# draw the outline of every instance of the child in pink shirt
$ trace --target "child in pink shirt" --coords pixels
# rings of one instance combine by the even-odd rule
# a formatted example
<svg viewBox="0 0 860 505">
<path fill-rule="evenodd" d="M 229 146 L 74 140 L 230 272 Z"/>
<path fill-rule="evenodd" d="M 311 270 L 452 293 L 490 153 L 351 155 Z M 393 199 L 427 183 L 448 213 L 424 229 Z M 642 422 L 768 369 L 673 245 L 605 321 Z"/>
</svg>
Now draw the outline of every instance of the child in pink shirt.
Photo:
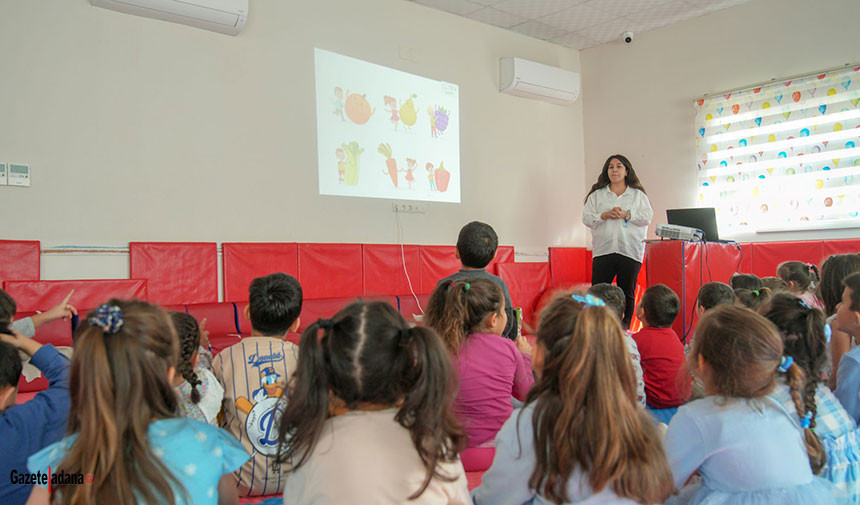
<svg viewBox="0 0 860 505">
<path fill-rule="evenodd" d="M 425 323 L 439 333 L 453 357 L 459 378 L 459 391 L 453 410 L 466 428 L 469 447 L 492 445 L 495 435 L 513 411 L 511 397 L 524 402 L 534 381 L 531 369 L 531 347 L 521 334 L 515 343 L 501 336 L 507 322 L 504 296 L 500 288 L 491 281 L 483 279 L 467 279 L 454 282 L 448 280 L 440 284 L 431 296 L 425 315 Z"/>
</svg>

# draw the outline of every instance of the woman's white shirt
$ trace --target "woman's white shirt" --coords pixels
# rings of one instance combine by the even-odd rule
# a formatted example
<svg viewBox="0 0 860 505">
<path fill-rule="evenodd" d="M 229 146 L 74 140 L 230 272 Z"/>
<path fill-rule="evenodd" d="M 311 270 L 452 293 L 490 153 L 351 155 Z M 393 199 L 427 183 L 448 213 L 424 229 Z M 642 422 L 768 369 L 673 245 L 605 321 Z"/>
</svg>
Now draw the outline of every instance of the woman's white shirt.
<svg viewBox="0 0 860 505">
<path fill-rule="evenodd" d="M 593 257 L 617 253 L 642 263 L 644 257 L 647 228 L 653 217 L 653 212 L 647 195 L 640 190 L 628 186 L 620 196 L 613 193 L 607 185 L 588 196 L 584 209 L 582 222 L 592 230 Z M 601 214 L 615 207 L 630 211 L 631 220 L 618 219 L 601 220 Z"/>
</svg>

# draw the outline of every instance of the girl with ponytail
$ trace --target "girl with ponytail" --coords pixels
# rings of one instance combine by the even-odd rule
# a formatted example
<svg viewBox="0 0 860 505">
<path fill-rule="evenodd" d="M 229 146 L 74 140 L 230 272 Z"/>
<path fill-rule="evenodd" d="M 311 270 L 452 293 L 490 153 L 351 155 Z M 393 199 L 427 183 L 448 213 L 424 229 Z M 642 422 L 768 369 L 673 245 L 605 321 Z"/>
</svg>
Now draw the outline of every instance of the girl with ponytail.
<svg viewBox="0 0 860 505">
<path fill-rule="evenodd" d="M 518 336 L 516 342 L 500 337 L 506 325 L 505 299 L 501 289 L 491 281 L 484 279 L 465 279 L 454 282 L 448 281 L 441 282 L 431 295 L 424 316 L 424 323 L 440 335 L 455 363 L 460 387 L 453 411 L 464 424 L 468 437 L 468 447 L 491 447 L 496 434 L 513 410 L 510 397 L 524 401 L 534 381 L 531 365 L 532 348 L 522 335 Z"/>
<path fill-rule="evenodd" d="M 176 372 L 179 350 L 177 335 L 168 315 L 160 309 L 145 302 L 113 299 L 90 313 L 78 330 L 70 373 L 70 408 L 68 436 L 30 457 L 28 467 L 31 472 L 37 471 L 86 476 L 86 483 L 70 485 L 53 485 L 49 495 L 48 487 L 35 487 L 28 503 L 75 505 L 104 504 L 196 504 L 238 504 L 235 480 L 230 473 L 250 458 L 240 444 L 225 431 L 197 421 L 177 417 L 177 399 L 171 384 Z"/>
<path fill-rule="evenodd" d="M 496 453 L 492 466 L 483 476 L 481 485 L 473 493 L 475 505 L 598 503 L 626 505 L 663 503 L 673 492 L 672 477 L 656 426 L 649 416 L 636 402 L 636 378 L 619 318 L 597 297 L 576 293 L 554 299 L 541 315 L 537 339 L 537 354 L 542 357 L 542 374 L 527 398 L 525 407 L 513 413 L 496 437 Z"/>
<path fill-rule="evenodd" d="M 810 306 L 823 310 L 824 306 L 815 293 L 820 277 L 819 271 L 816 265 L 799 261 L 787 261 L 780 264 L 777 269 L 777 276 L 786 282 L 788 291 L 804 300 Z"/>
<path fill-rule="evenodd" d="M 220 411 L 224 393 L 224 389 L 211 371 L 212 355 L 209 349 L 208 332 L 204 329 L 205 319 L 199 325 L 194 317 L 184 312 L 171 312 L 170 316 L 179 338 L 179 357 L 177 369 L 178 373 L 172 384 L 178 396 L 179 415 L 211 424 L 217 425 L 217 416 Z"/>
<path fill-rule="evenodd" d="M 380 505 L 409 503 L 441 505 L 470 503 L 465 474 L 458 456 L 465 438 L 462 428 L 450 413 L 455 378 L 444 345 L 431 329 L 411 327 L 395 309 L 382 301 L 350 304 L 329 320 L 321 318 L 302 333 L 297 367 L 288 391 L 281 401 L 278 460 L 287 469 L 283 502 L 291 505 L 361 503 Z"/>
<path fill-rule="evenodd" d="M 820 475 L 834 484 L 842 496 L 860 505 L 860 461 L 856 456 L 860 451 L 860 438 L 855 421 L 846 411 L 828 387 L 824 386 L 822 371 L 826 362 L 827 344 L 830 339 L 831 331 L 822 312 L 796 296 L 787 293 L 775 295 L 761 313 L 777 326 L 784 345 L 784 354 L 792 358 L 795 365 L 805 373 L 802 383 L 792 388 L 789 376 L 782 379 L 771 396 L 789 409 L 793 409 L 798 402 L 810 417 L 809 424 L 821 442 L 826 459 Z"/>
<path fill-rule="evenodd" d="M 708 503 L 756 505 L 826 505 L 841 503 L 829 482 L 815 476 L 826 464 L 826 455 L 818 438 L 813 431 L 815 412 L 808 409 L 804 401 L 805 375 L 802 367 L 790 356 L 785 356 L 783 342 L 776 327 L 765 318 L 747 309 L 725 305 L 709 310 L 699 322 L 689 360 L 690 367 L 703 383 L 706 397 L 682 406 L 670 424 L 664 443 L 677 487 L 683 486 L 695 471 L 701 475 L 701 480 L 682 489 L 678 495 L 667 503 L 698 504 Z M 780 382 L 786 383 L 792 401 L 789 409 L 770 395 Z"/>
</svg>

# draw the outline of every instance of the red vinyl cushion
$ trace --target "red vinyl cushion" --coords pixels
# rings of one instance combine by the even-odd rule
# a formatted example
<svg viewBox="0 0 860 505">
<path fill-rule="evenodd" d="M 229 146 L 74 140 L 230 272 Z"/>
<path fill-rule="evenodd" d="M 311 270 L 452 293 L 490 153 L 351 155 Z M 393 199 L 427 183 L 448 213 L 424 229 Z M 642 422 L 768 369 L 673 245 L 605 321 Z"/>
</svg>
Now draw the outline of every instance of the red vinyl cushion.
<svg viewBox="0 0 860 505">
<path fill-rule="evenodd" d="M 828 257 L 835 254 L 860 253 L 860 240 L 856 239 L 849 239 L 847 240 L 839 240 L 823 241 L 822 248 L 823 254 L 821 264 Z"/>
<path fill-rule="evenodd" d="M 410 292 L 410 280 L 413 289 L 418 291 L 420 282 L 419 267 L 420 255 L 418 245 L 403 245 L 401 250 L 401 245 L 367 244 L 362 246 L 364 286 L 363 294 L 367 296 Z M 408 280 L 404 268 L 404 257 L 405 259 L 405 269 L 409 275 Z"/>
<path fill-rule="evenodd" d="M 383 302 L 388 304 L 392 306 L 396 311 L 399 310 L 399 301 L 397 296 L 391 295 L 375 295 L 371 296 L 364 296 L 360 297 L 362 302 Z"/>
<path fill-rule="evenodd" d="M 251 281 L 255 278 L 278 272 L 286 273 L 298 278 L 299 274 L 298 261 L 298 246 L 294 243 L 222 243 L 224 274 L 223 278 L 224 292 L 224 300 L 233 302 L 244 301 L 248 300 L 248 289 Z"/>
<path fill-rule="evenodd" d="M 336 298 L 329 298 L 304 300 L 302 310 L 300 317 L 300 325 L 299 330 L 300 332 L 315 322 L 320 318 L 331 319 L 338 311 L 352 303 L 360 300 L 356 297 L 338 297 Z"/>
<path fill-rule="evenodd" d="M 178 312 L 187 313 L 187 310 L 185 305 L 179 304 L 175 304 L 173 305 L 160 305 L 161 308 L 167 312 Z"/>
<path fill-rule="evenodd" d="M 456 258 L 456 246 L 420 246 L 420 290 L 415 291 L 425 293 L 431 293 L 435 287 L 438 281 L 460 270 L 461 266 L 459 259 Z"/>
<path fill-rule="evenodd" d="M 409 321 L 415 322 L 415 315 L 423 315 L 430 297 L 430 294 L 418 294 L 414 296 L 411 294 L 405 294 L 401 295 L 398 295 L 399 309 L 402 316 Z"/>
<path fill-rule="evenodd" d="M 51 344 L 56 347 L 65 346 L 72 346 L 72 332 L 70 320 L 59 319 L 42 325 L 36 329 L 35 340 L 43 344 Z M 49 384 L 48 380 L 42 375 L 30 382 L 27 382 L 22 375 L 19 380 L 19 392 L 37 392 L 48 388 Z M 32 316 L 33 312 L 17 313 L 14 319 L 17 320 L 27 317 Z"/>
<path fill-rule="evenodd" d="M 4 289 L 15 299 L 19 312 L 42 311 L 47 310 L 63 300 L 70 290 L 76 290 L 69 301 L 81 312 L 81 318 L 85 317 L 85 311 L 97 307 L 111 298 L 147 300 L 147 281 L 139 279 L 118 279 L 114 280 L 64 280 L 42 281 L 4 281 Z"/>
<path fill-rule="evenodd" d="M 299 280 L 302 286 L 304 299 L 348 297 L 356 297 L 363 294 L 362 244 L 298 244 L 299 262 Z"/>
<path fill-rule="evenodd" d="M 550 285 L 549 263 L 503 263 L 498 265 L 500 277 L 504 280 L 511 295 L 513 306 L 522 308 L 524 323 L 532 327 L 535 322 L 534 312 L 537 302 Z"/>
<path fill-rule="evenodd" d="M 552 286 L 562 286 L 567 287 L 589 282 L 588 279 L 590 271 L 587 254 L 588 250 L 583 247 L 549 247 L 549 266 Z"/>
<path fill-rule="evenodd" d="M 212 334 L 238 333 L 238 329 L 236 326 L 236 308 L 234 304 L 230 302 L 207 303 L 187 305 L 187 312 L 198 320 L 198 323 L 206 319 L 205 327 Z"/>
<path fill-rule="evenodd" d="M 498 246 L 496 254 L 494 258 L 486 268 L 488 272 L 498 275 L 497 264 L 502 263 L 515 262 L 515 252 L 513 246 Z"/>
<path fill-rule="evenodd" d="M 778 265 L 785 261 L 799 261 L 812 263 L 819 266 L 825 255 L 822 241 L 799 241 L 797 242 L 780 242 L 758 243 L 753 244 L 753 268 L 752 272 L 760 277 L 775 276 Z"/>
<path fill-rule="evenodd" d="M 130 278 L 148 280 L 149 297 L 150 301 L 161 304 L 191 304 L 215 302 L 218 300 L 217 279 L 218 264 L 216 243 L 173 243 L 131 242 L 129 246 L 130 254 Z"/>
<path fill-rule="evenodd" d="M 40 280 L 40 241 L 24 241 L 0 240 L 0 274 L 0 285 L 3 281 L 20 280 Z"/>
</svg>

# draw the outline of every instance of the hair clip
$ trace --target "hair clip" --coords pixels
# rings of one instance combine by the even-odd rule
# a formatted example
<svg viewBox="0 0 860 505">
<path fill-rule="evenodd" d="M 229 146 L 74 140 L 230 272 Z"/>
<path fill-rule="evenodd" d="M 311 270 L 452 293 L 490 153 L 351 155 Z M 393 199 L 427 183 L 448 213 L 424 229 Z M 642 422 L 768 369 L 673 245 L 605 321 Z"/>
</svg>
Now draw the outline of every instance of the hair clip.
<svg viewBox="0 0 860 505">
<path fill-rule="evenodd" d="M 464 285 L 464 292 L 468 292 L 471 286 L 470 287 L 470 283 L 466 282 Z"/>
<path fill-rule="evenodd" d="M 88 320 L 90 324 L 100 327 L 105 334 L 114 334 L 123 326 L 122 311 L 117 305 L 102 304 L 95 310 L 93 315 L 90 316 Z"/>
<path fill-rule="evenodd" d="M 798 298 L 798 304 L 802 307 L 806 309 L 811 309 L 811 306 L 804 300 L 800 298 Z"/>
<path fill-rule="evenodd" d="M 800 421 L 800 425 L 802 429 L 809 429 L 811 425 L 812 413 L 813 412 L 807 412 Z"/>
<path fill-rule="evenodd" d="M 330 330 L 333 326 L 333 321 L 330 319 L 319 318 L 317 321 L 317 325 L 324 330 Z"/>
<path fill-rule="evenodd" d="M 783 356 L 780 361 L 778 368 L 779 371 L 783 373 L 787 373 L 794 361 L 793 357 L 789 356 Z"/>
<path fill-rule="evenodd" d="M 760 295 L 760 291 L 758 290 L 753 290 L 752 293 L 757 297 L 761 296 Z"/>
<path fill-rule="evenodd" d="M 585 296 L 575 294 L 570 296 L 573 300 L 578 302 L 586 306 L 605 306 L 606 304 L 604 300 L 595 296 L 590 294 L 586 294 Z"/>
<path fill-rule="evenodd" d="M 827 343 L 829 344 L 831 340 L 832 334 L 832 329 L 830 325 L 826 323 L 825 322 L 824 329 L 824 335 Z"/>
</svg>

